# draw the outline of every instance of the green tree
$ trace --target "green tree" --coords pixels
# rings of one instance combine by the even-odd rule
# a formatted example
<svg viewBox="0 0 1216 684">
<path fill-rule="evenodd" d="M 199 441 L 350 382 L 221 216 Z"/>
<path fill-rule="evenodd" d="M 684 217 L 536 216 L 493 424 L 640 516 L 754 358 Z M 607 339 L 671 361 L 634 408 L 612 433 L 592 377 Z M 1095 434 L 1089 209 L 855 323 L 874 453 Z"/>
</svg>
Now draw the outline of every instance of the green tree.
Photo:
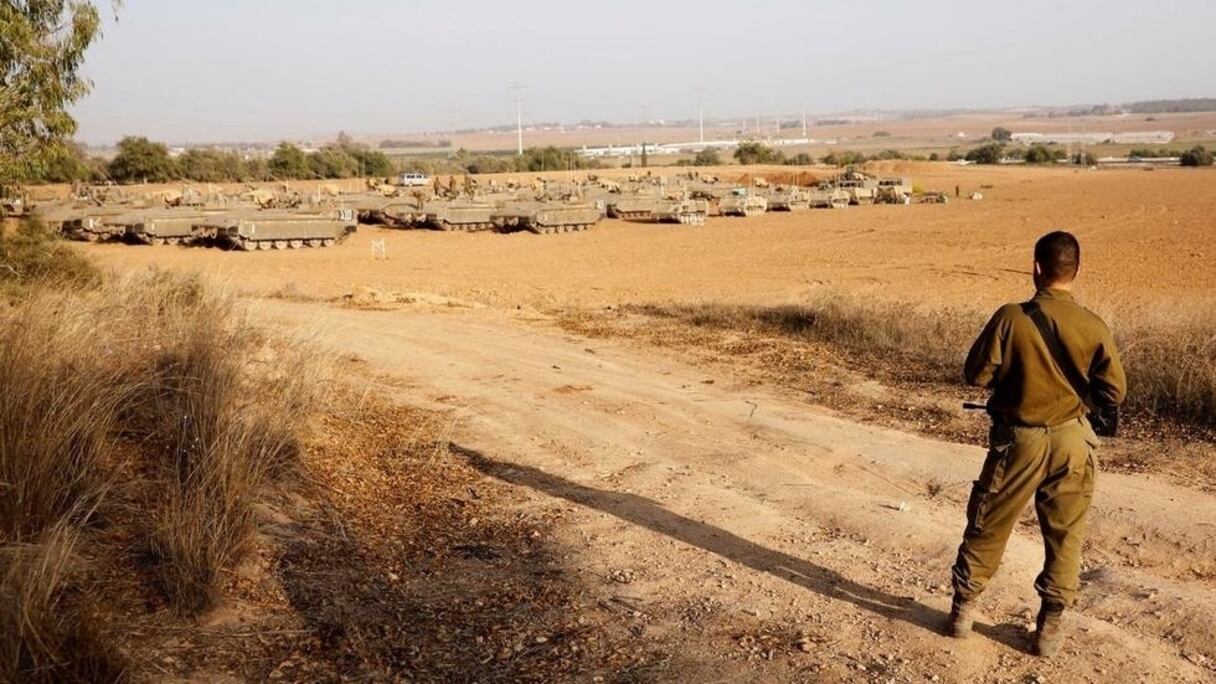
<svg viewBox="0 0 1216 684">
<path fill-rule="evenodd" d="M 283 142 L 279 145 L 268 162 L 268 170 L 275 179 L 299 179 L 312 177 L 308 158 L 301 149 L 287 142 Z"/>
<path fill-rule="evenodd" d="M 1008 129 L 999 126 L 992 129 L 991 136 L 992 140 L 999 142 L 1007 142 L 1012 141 L 1012 132 Z"/>
<path fill-rule="evenodd" d="M 1089 166 L 1094 166 L 1098 163 L 1096 155 L 1090 152 L 1079 152 L 1073 156 L 1073 163 L 1078 165 Z"/>
<path fill-rule="evenodd" d="M 999 164 L 1004 157 L 1004 146 L 998 143 L 990 143 L 970 150 L 966 153 L 965 160 L 980 164 Z"/>
<path fill-rule="evenodd" d="M 394 172 L 394 167 L 388 156 L 382 152 L 364 147 L 357 147 L 347 150 L 357 163 L 359 172 L 363 176 L 391 176 Z"/>
<path fill-rule="evenodd" d="M 692 161 L 693 166 L 717 166 L 722 164 L 721 160 L 717 150 L 710 148 L 706 148 L 696 153 Z"/>
<path fill-rule="evenodd" d="M 112 179 L 119 182 L 164 182 L 177 177 L 175 161 L 169 156 L 167 147 L 163 144 L 150 141 L 145 137 L 126 136 L 118 144 L 118 154 L 109 162 L 108 173 Z"/>
<path fill-rule="evenodd" d="M 931 152 L 928 157 L 928 161 L 940 161 L 940 156 L 938 152 Z"/>
<path fill-rule="evenodd" d="M 1180 155 L 1180 161 L 1181 165 L 1190 167 L 1209 166 L 1213 165 L 1214 161 L 1213 153 L 1207 151 L 1202 145 L 1198 145 Z"/>
<path fill-rule="evenodd" d="M 358 172 L 358 163 L 346 150 L 340 147 L 331 145 L 325 147 L 318 151 L 308 155 L 308 164 L 312 177 L 327 178 L 347 178 L 354 177 Z"/>
<path fill-rule="evenodd" d="M 759 142 L 742 142 L 736 149 L 733 156 L 741 165 L 764 164 L 783 164 L 785 157 L 782 152 L 773 149 Z"/>
<path fill-rule="evenodd" d="M 1056 160 L 1056 156 L 1054 152 L 1046 146 L 1041 144 L 1034 144 L 1027 149 L 1024 157 L 1026 164 L 1047 164 L 1052 163 Z"/>
<path fill-rule="evenodd" d="M 0 4 L 0 190 L 26 176 L 37 166 L 62 149 L 76 131 L 76 123 L 66 109 L 88 92 L 89 84 L 79 73 L 87 49 L 100 34 L 100 16 L 95 6 L 85 0 L 6 0 Z"/>
<path fill-rule="evenodd" d="M 800 152 L 790 158 L 786 162 L 787 165 L 804 166 L 814 165 L 815 161 L 813 157 L 808 153 L 804 152 Z"/>
</svg>

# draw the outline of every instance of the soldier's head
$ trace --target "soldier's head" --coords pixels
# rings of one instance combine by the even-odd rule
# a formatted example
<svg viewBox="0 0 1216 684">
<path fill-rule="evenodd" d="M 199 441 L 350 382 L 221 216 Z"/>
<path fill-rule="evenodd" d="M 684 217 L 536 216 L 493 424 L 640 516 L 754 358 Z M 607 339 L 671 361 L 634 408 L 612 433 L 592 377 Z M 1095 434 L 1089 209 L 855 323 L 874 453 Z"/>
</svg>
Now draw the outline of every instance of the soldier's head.
<svg viewBox="0 0 1216 684">
<path fill-rule="evenodd" d="M 1054 231 L 1043 236 L 1036 242 L 1034 252 L 1034 281 L 1037 288 L 1059 287 L 1064 288 L 1069 287 L 1078 274 L 1080 263 L 1080 246 L 1075 236 L 1065 231 Z"/>
</svg>

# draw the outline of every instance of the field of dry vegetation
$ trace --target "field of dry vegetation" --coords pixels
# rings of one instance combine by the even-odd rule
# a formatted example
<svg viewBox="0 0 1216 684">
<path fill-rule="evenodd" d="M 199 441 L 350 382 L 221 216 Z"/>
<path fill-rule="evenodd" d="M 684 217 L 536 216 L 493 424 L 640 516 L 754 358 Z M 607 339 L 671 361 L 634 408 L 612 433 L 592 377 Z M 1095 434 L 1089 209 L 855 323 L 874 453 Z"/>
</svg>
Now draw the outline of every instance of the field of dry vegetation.
<svg viewBox="0 0 1216 684">
<path fill-rule="evenodd" d="M 618 672 L 649 666 L 650 654 L 616 647 L 619 635 L 576 616 L 569 606 L 572 591 L 536 531 L 546 523 L 508 513 L 506 488 L 492 483 L 447 443 L 449 421 L 444 415 L 385 403 L 354 361 L 324 358 L 306 344 L 271 335 L 251 323 L 240 300 L 198 277 L 151 270 L 121 275 L 102 272 L 30 222 L 0 236 L 0 266 L 4 297 L 0 317 L 0 681 L 109 682 L 210 674 L 245 679 L 333 680 L 354 675 L 385 677 L 406 671 L 431 681 L 501 678 L 540 680 L 594 666 Z M 486 657 L 470 660 L 452 642 L 476 643 Z"/>
</svg>

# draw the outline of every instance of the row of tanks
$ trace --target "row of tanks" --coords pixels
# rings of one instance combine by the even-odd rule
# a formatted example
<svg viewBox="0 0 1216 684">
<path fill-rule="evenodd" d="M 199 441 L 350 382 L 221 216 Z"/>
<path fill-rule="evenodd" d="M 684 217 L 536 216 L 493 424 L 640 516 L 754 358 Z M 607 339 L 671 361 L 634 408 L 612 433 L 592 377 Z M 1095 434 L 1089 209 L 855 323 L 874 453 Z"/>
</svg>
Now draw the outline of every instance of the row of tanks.
<svg viewBox="0 0 1216 684">
<path fill-rule="evenodd" d="M 491 182 L 484 187 L 467 175 L 460 181 L 453 175 L 446 187 L 436 181 L 430 191 L 404 188 L 374 181 L 368 181 L 368 192 L 348 198 L 357 212 L 360 222 L 398 228 L 427 228 L 448 232 L 474 232 L 483 231 L 510 232 L 524 231 L 539 234 L 548 234 L 583 231 L 594 227 L 605 214 L 604 204 L 583 197 L 581 183 L 538 180 L 531 184 Z"/>
<path fill-rule="evenodd" d="M 255 188 L 235 198 L 218 191 L 202 192 L 188 188 L 181 191 L 162 191 L 135 197 L 104 187 L 74 191 L 69 199 L 39 208 L 43 219 L 67 238 L 88 242 L 121 241 L 136 244 L 161 245 L 212 245 L 246 251 L 331 246 L 349 236 L 357 227 L 355 211 L 331 201 L 333 196 L 320 192 L 306 199 L 285 189 L 280 193 Z"/>
</svg>

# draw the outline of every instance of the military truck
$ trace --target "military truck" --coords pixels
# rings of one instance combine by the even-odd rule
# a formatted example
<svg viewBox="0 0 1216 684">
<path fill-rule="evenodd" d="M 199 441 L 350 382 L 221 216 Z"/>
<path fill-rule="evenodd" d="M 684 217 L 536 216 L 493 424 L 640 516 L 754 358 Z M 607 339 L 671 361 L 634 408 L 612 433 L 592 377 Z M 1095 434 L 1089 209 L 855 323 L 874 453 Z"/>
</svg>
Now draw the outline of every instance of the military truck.
<svg viewBox="0 0 1216 684">
<path fill-rule="evenodd" d="M 358 228 L 354 209 L 344 208 L 325 212 L 258 211 L 232 212 L 202 219 L 195 223 L 195 239 L 212 239 L 221 244 L 226 244 L 235 249 L 247 251 L 309 247 L 328 247 L 344 239 Z"/>
<path fill-rule="evenodd" d="M 493 211 L 493 223 L 500 232 L 509 232 L 524 230 L 538 234 L 546 234 L 582 231 L 593 227 L 603 217 L 600 209 L 590 203 L 541 202 L 535 201 L 519 201 L 508 203 Z"/>
<path fill-rule="evenodd" d="M 735 188 L 722 196 L 718 203 L 718 211 L 723 216 L 734 216 L 751 217 L 764 214 L 769 208 L 768 200 L 764 196 L 751 192 L 746 188 Z"/>
<path fill-rule="evenodd" d="M 913 189 L 909 180 L 905 178 L 880 178 L 878 184 L 875 199 L 875 203 L 896 204 L 910 204 Z"/>
</svg>

